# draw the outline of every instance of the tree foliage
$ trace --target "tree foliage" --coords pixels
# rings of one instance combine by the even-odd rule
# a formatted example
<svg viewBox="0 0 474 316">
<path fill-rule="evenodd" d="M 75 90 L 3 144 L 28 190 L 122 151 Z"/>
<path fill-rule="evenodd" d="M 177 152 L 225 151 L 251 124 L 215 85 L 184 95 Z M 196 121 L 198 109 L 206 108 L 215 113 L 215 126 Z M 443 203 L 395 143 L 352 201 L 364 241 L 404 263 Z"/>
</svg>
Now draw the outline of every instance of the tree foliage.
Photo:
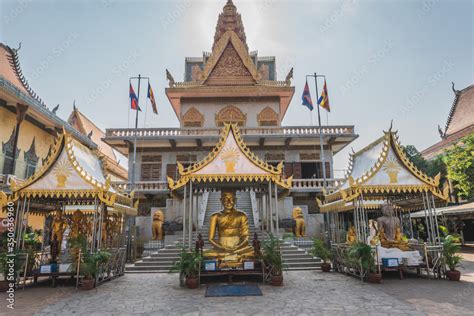
<svg viewBox="0 0 474 316">
<path fill-rule="evenodd" d="M 452 180 L 454 186 L 458 191 L 458 196 L 472 200 L 474 197 L 474 134 L 465 137 L 458 143 L 446 152 L 443 160 L 447 169 L 447 175 L 450 180 Z"/>
<path fill-rule="evenodd" d="M 410 160 L 415 166 L 426 174 L 431 177 L 435 177 L 439 172 L 441 175 L 441 184 L 443 184 L 446 178 L 446 167 L 442 157 L 440 156 L 430 161 L 425 160 L 421 153 L 417 149 L 414 145 L 408 145 L 403 147 L 404 150 Z"/>
</svg>

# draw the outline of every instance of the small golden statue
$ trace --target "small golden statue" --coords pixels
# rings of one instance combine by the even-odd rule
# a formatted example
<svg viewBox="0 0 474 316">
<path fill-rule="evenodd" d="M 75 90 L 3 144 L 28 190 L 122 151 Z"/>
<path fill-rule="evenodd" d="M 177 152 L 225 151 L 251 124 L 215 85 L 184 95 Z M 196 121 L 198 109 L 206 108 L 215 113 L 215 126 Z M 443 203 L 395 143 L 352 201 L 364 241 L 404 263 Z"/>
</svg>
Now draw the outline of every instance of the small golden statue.
<svg viewBox="0 0 474 316">
<path fill-rule="evenodd" d="M 211 214 L 209 234 L 209 241 L 213 248 L 204 252 L 204 257 L 219 259 L 222 263 L 221 267 L 228 267 L 237 266 L 241 263 L 243 259 L 255 257 L 253 247 L 249 245 L 249 227 L 247 215 L 243 212 L 235 208 L 236 201 L 234 192 L 227 191 L 222 193 L 221 200 L 224 210 Z M 218 238 L 214 239 L 217 232 Z"/>
<path fill-rule="evenodd" d="M 357 242 L 357 237 L 355 227 L 354 225 L 351 225 L 348 230 L 347 232 L 346 243 L 348 245 L 352 245 Z"/>
<path fill-rule="evenodd" d="M 152 239 L 155 240 L 163 240 L 164 236 L 164 232 L 162 227 L 164 222 L 164 215 L 162 210 L 158 210 L 153 214 L 152 231 Z"/>
<path fill-rule="evenodd" d="M 293 209 L 292 216 L 293 220 L 295 223 L 293 230 L 295 237 L 299 238 L 305 236 L 305 222 L 302 210 L 300 207 L 296 207 Z"/>
<path fill-rule="evenodd" d="M 76 238 L 80 236 L 81 234 L 86 235 L 88 234 L 89 226 L 88 220 L 87 219 L 85 215 L 78 209 L 73 213 L 72 217 L 70 226 L 71 226 L 70 238 Z"/>
<path fill-rule="evenodd" d="M 61 248 L 63 236 L 66 229 L 67 225 L 66 219 L 62 211 L 57 211 L 52 223 L 53 231 L 53 238 L 55 234 L 56 235 L 59 246 Z"/>
</svg>

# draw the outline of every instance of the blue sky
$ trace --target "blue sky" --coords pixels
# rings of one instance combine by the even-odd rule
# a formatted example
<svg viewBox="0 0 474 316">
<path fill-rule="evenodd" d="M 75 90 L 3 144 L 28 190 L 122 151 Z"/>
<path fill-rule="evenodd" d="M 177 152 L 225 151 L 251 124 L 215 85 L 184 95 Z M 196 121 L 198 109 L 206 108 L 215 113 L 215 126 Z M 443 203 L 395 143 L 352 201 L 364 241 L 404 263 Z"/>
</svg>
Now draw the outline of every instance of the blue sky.
<svg viewBox="0 0 474 316">
<path fill-rule="evenodd" d="M 283 123 L 287 125 L 310 125 L 311 121 L 306 109 L 301 104 L 301 96 L 306 74 L 317 72 L 326 75 L 332 110 L 328 116 L 323 115 L 323 124 L 338 125 L 354 125 L 360 138 L 349 146 L 357 150 L 379 137 L 383 129 L 387 129 L 392 118 L 402 142 L 423 149 L 439 140 L 437 124 L 444 126 L 453 99 L 451 80 L 459 90 L 473 83 L 473 2 L 468 0 L 376 1 L 351 0 L 339 1 L 282 1 L 268 0 L 256 1 L 234 0 L 242 16 L 250 50 L 258 50 L 260 55 L 276 56 L 278 76 L 282 81 L 290 68 L 294 66 L 295 95 Z M 217 18 L 226 0 L 130 1 L 111 0 L 83 1 L 21 1 L 1 0 L 0 40 L 15 48 L 22 41 L 20 55 L 23 71 L 31 85 L 50 107 L 60 104 L 59 115 L 66 119 L 72 109 L 72 101 L 101 128 L 133 126 L 129 116 L 128 77 L 140 74 L 151 77 L 160 113 L 157 117 L 148 109 L 146 120 L 140 119 L 140 126 L 157 127 L 177 126 L 178 122 L 164 92 L 166 86 L 165 69 L 169 69 L 177 81 L 183 80 L 185 56 L 198 56 L 211 49 Z M 336 169 L 345 169 L 349 148 L 336 156 Z M 309 86 L 315 100 L 313 82 Z"/>
</svg>

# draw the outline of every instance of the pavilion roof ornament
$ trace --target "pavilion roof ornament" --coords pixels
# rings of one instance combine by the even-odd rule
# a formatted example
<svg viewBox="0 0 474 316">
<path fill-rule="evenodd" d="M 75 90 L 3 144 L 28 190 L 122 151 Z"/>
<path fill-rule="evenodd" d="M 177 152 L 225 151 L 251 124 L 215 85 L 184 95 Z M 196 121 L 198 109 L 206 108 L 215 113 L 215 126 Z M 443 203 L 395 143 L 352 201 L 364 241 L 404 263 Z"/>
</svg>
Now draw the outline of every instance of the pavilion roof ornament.
<svg viewBox="0 0 474 316">
<path fill-rule="evenodd" d="M 356 198 L 363 194 L 364 199 L 372 200 L 383 199 L 384 195 L 410 194 L 420 192 L 430 192 L 437 198 L 442 201 L 446 201 L 448 197 L 448 193 L 445 189 L 442 193 L 439 188 L 440 174 L 433 178 L 430 177 L 416 167 L 410 160 L 400 144 L 397 132 L 392 131 L 391 126 L 388 132 L 384 132 L 383 136 L 356 153 L 351 153 L 348 170 L 345 180 L 336 188 L 335 192 L 325 195 L 325 204 L 320 205 L 322 211 L 329 211 L 334 210 L 345 203 L 351 202 Z"/>
<path fill-rule="evenodd" d="M 292 177 L 283 180 L 283 162 L 281 162 L 275 167 L 267 163 L 254 154 L 246 145 L 236 124 L 232 124 L 226 123 L 222 131 L 220 139 L 216 145 L 204 159 L 186 168 L 185 168 L 178 162 L 179 179 L 175 181 L 168 176 L 168 185 L 172 191 L 180 189 L 190 181 L 205 182 L 246 182 L 273 181 L 279 186 L 284 189 L 291 189 Z"/>
</svg>

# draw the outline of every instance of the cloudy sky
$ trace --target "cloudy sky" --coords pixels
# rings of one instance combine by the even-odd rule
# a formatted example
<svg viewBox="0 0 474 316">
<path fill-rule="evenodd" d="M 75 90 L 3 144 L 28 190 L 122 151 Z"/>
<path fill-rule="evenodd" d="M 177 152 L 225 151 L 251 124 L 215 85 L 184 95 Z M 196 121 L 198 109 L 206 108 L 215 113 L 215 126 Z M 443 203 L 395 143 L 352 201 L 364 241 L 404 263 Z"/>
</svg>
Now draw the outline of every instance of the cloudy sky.
<svg viewBox="0 0 474 316">
<path fill-rule="evenodd" d="M 332 112 L 323 116 L 323 125 L 354 125 L 360 138 L 349 146 L 357 150 L 379 137 L 383 129 L 387 129 L 392 118 L 404 144 L 413 144 L 422 150 L 438 140 L 437 124 L 444 126 L 453 99 L 452 80 L 459 90 L 473 83 L 473 0 L 374 1 L 360 0 L 329 1 L 293 0 L 266 0 L 256 1 L 234 0 L 242 16 L 250 50 L 258 50 L 260 56 L 277 56 L 278 78 L 283 80 L 290 68 L 294 66 L 295 95 L 284 121 L 283 125 L 311 125 L 308 110 L 301 105 L 301 96 L 306 74 L 317 72 L 327 76 Z M 145 123 L 142 116 L 139 127 L 177 127 L 178 122 L 164 93 L 166 85 L 165 69 L 169 69 L 177 81 L 183 80 L 185 56 L 198 56 L 211 49 L 217 17 L 226 0 L 131 1 L 115 0 L 61 1 L 1 0 L 0 40 L 14 48 L 22 43 L 20 54 L 23 71 L 31 85 L 50 107 L 60 104 L 59 115 L 66 119 L 72 109 L 73 102 L 102 128 L 133 126 L 129 110 L 128 87 L 129 77 L 139 74 L 150 77 L 158 103 L 160 115 L 154 116 L 148 107 Z M 336 156 L 336 169 L 346 168 L 348 148 Z M 310 84 L 314 100 L 314 86 Z"/>
</svg>

